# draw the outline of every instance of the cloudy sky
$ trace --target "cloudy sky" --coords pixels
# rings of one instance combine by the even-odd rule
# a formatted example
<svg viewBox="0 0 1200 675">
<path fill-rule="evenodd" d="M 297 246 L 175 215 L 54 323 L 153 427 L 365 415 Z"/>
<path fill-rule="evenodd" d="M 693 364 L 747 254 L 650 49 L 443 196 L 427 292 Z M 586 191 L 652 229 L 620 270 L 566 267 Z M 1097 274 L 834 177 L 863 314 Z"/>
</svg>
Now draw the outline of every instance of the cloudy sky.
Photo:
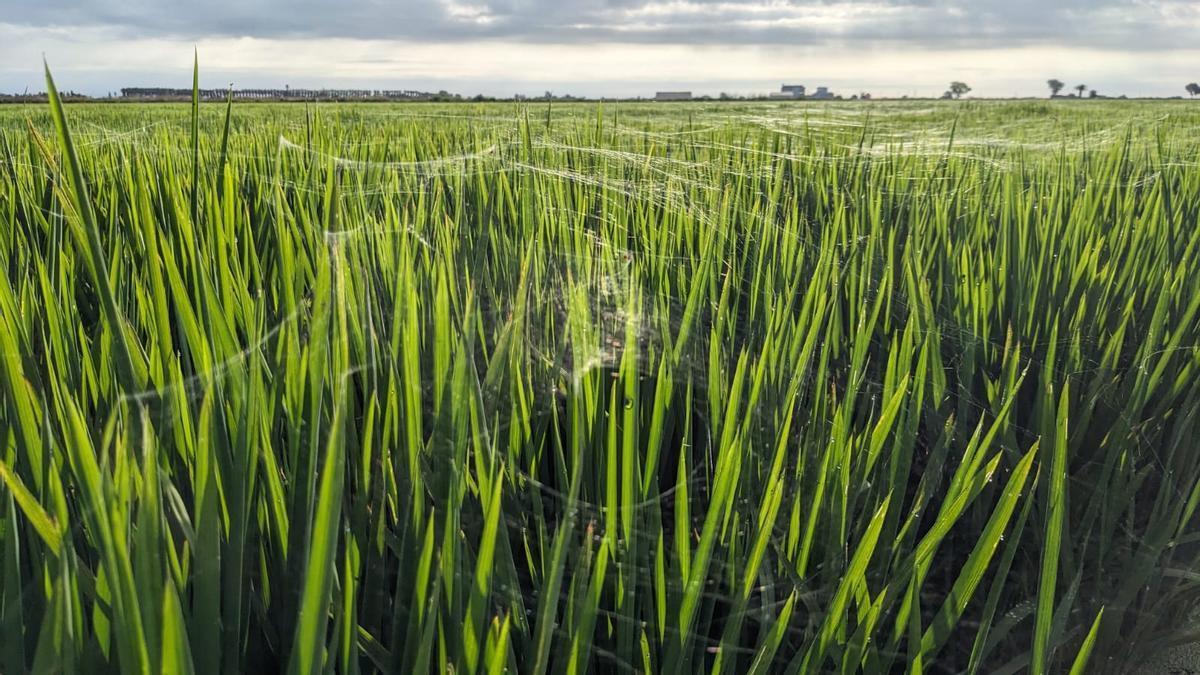
<svg viewBox="0 0 1200 675">
<path fill-rule="evenodd" d="M 161 0 L 3 0 L 0 15 L 0 92 L 41 91 L 41 58 L 49 61 L 60 87 L 97 95 L 124 86 L 189 86 L 193 45 L 199 50 L 203 86 L 347 86 L 446 89 L 466 94 L 561 93 L 622 96 L 651 95 L 657 88 L 690 89 L 698 93 L 758 93 L 777 89 L 782 82 L 829 86 L 844 94 L 867 91 L 880 95 L 938 95 L 950 80 L 966 80 L 980 96 L 1043 95 L 1049 77 L 1116 95 L 1183 95 L 1185 83 L 1200 80 L 1200 0 L 402 0 L 212 0 L 202 3 Z"/>
</svg>

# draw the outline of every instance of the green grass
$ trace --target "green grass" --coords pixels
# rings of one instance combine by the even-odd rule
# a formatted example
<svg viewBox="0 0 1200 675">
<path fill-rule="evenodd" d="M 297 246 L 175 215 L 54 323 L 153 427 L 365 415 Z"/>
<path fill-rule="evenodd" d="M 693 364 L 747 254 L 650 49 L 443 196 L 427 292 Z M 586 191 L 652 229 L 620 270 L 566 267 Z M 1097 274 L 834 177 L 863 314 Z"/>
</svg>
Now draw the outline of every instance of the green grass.
<svg viewBox="0 0 1200 675">
<path fill-rule="evenodd" d="M 0 109 L 0 672 L 900 672 L 1122 672 L 1148 654 L 1200 633 L 1200 106 L 1141 102 L 599 105 L 71 105 Z"/>
</svg>

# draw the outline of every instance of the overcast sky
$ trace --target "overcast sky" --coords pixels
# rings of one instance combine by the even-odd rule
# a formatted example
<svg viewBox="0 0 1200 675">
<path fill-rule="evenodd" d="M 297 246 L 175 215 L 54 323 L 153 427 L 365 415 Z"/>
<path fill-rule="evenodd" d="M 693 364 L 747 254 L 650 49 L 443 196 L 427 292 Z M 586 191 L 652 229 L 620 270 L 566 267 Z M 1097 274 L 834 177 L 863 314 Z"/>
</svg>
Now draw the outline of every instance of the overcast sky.
<svg viewBox="0 0 1200 675">
<path fill-rule="evenodd" d="M 1200 0 L 407 0 L 401 3 L 384 0 L 210 0 L 204 3 L 151 0 L 3 0 L 0 15 L 0 91 L 42 90 L 41 56 L 50 63 L 60 87 L 97 95 L 126 86 L 189 86 L 193 45 L 199 49 L 202 86 L 370 87 L 444 89 L 466 94 L 561 93 L 622 96 L 651 95 L 657 88 L 690 89 L 698 93 L 758 93 L 777 89 L 782 82 L 829 86 L 844 95 L 866 90 L 879 95 L 938 95 L 950 80 L 965 80 L 979 96 L 1043 95 L 1048 77 L 1118 95 L 1184 95 L 1184 84 L 1200 80 Z"/>
</svg>

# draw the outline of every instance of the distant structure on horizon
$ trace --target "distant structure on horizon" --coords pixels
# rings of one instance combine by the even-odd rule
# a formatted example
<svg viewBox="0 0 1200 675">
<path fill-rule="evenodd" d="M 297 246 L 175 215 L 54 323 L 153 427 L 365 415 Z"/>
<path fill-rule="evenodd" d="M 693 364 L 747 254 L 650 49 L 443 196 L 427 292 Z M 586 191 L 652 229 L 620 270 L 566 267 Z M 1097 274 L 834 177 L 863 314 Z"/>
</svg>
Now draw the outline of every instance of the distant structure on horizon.
<svg viewBox="0 0 1200 675">
<path fill-rule="evenodd" d="M 233 100 L 391 100 L 427 100 L 433 98 L 435 94 L 413 90 L 353 89 L 293 89 L 286 87 L 282 89 L 232 89 Z M 176 88 L 153 88 L 130 87 L 121 89 L 121 98 L 132 100 L 191 99 L 192 89 Z M 199 89 L 199 99 L 206 101 L 224 101 L 231 93 L 226 89 Z"/>
<path fill-rule="evenodd" d="M 656 93 L 654 100 L 659 101 L 686 101 L 692 99 L 692 93 L 689 91 L 660 91 Z"/>
<path fill-rule="evenodd" d="M 809 99 L 826 100 L 836 98 L 836 95 L 829 91 L 828 87 L 820 86 L 813 93 L 808 94 L 805 85 L 796 85 L 782 84 L 779 92 L 773 92 L 767 95 L 769 99 L 776 100 L 788 100 Z"/>
<path fill-rule="evenodd" d="M 781 86 L 780 91 L 771 95 L 772 98 L 776 98 L 785 99 L 790 98 L 797 99 L 804 98 L 806 94 L 806 87 L 803 85 L 791 85 L 785 84 Z"/>
</svg>

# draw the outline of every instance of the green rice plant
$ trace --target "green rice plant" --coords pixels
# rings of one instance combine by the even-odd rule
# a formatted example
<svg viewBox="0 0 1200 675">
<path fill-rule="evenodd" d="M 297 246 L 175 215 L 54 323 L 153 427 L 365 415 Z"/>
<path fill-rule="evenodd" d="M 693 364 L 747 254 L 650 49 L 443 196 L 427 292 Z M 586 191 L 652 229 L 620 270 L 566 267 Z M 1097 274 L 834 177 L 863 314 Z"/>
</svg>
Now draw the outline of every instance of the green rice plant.
<svg viewBox="0 0 1200 675">
<path fill-rule="evenodd" d="M 49 106 L 0 106 L 0 621 L 2 672 L 866 672 L 1127 672 L 1148 655 L 1200 637 L 1200 187 L 1200 110 L 1184 102 L 1015 103 L 953 102 L 574 104 L 532 109 L 522 104 L 262 104 L 200 101 L 196 60 L 191 104 L 63 105 L 48 74 Z"/>
</svg>

